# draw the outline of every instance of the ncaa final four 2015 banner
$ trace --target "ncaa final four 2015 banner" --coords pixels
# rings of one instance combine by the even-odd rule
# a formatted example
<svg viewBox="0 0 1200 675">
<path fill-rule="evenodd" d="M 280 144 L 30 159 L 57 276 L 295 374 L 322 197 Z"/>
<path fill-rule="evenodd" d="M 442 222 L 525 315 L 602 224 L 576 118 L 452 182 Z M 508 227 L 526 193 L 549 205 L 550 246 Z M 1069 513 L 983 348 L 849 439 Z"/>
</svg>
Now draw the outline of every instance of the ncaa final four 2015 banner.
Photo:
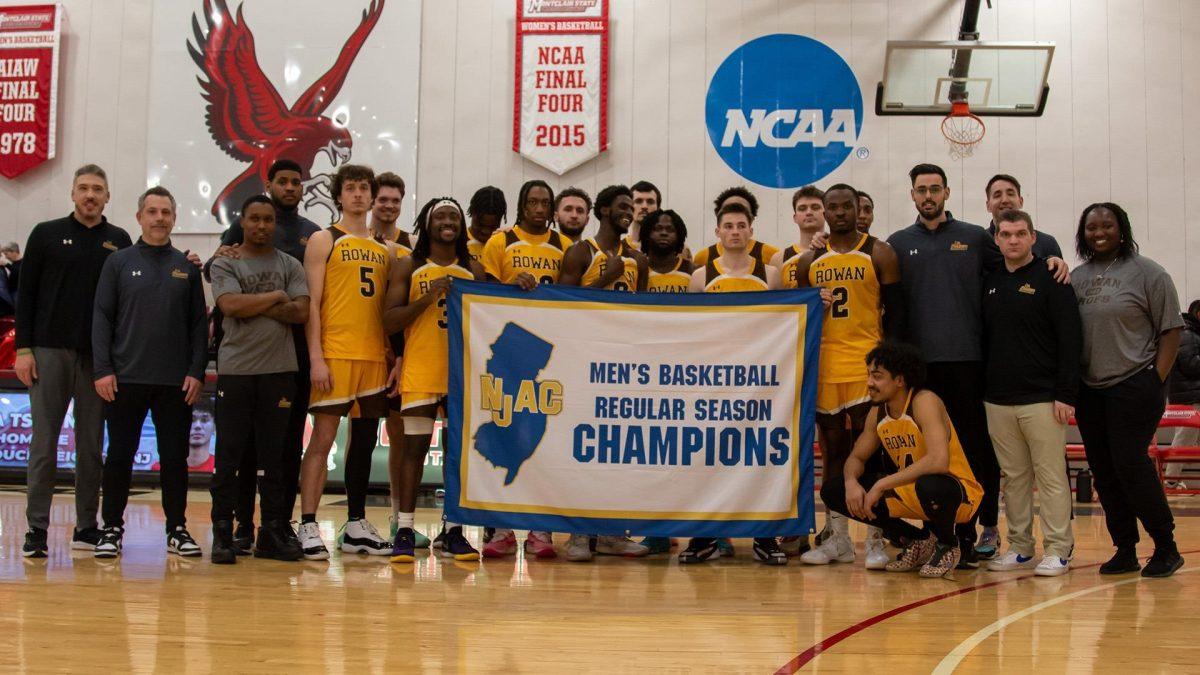
<svg viewBox="0 0 1200 675">
<path fill-rule="evenodd" d="M 609 25 L 608 0 L 516 0 L 515 77 L 513 151 L 560 175 L 595 157 L 607 148 L 607 114 Z"/>
<path fill-rule="evenodd" d="M 55 156 L 58 76 L 60 38 L 63 10 L 55 4 L 0 7 L 0 174 L 11 179 Z"/>
<path fill-rule="evenodd" d="M 450 398 L 445 476 L 447 520 L 469 524 L 575 533 L 745 537 L 807 533 L 814 527 L 812 455 L 815 395 L 822 307 L 817 290 L 714 294 L 635 294 L 548 285 L 527 293 L 514 286 L 455 281 L 446 300 L 450 346 Z"/>
</svg>

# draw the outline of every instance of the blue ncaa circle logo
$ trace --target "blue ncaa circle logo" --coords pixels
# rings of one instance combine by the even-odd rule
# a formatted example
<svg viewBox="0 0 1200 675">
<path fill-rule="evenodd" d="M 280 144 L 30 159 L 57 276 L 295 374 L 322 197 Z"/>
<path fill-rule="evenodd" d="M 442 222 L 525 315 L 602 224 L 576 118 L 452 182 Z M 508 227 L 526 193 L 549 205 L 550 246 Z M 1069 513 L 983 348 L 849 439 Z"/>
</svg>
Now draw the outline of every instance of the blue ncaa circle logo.
<svg viewBox="0 0 1200 675">
<path fill-rule="evenodd" d="M 861 89 L 852 70 L 837 52 L 817 40 L 795 34 L 772 34 L 749 41 L 730 54 L 715 71 L 706 96 L 706 123 L 710 140 L 723 161 L 739 175 L 760 185 L 776 188 L 793 188 L 816 182 L 831 173 L 847 158 L 856 144 L 863 117 Z"/>
</svg>

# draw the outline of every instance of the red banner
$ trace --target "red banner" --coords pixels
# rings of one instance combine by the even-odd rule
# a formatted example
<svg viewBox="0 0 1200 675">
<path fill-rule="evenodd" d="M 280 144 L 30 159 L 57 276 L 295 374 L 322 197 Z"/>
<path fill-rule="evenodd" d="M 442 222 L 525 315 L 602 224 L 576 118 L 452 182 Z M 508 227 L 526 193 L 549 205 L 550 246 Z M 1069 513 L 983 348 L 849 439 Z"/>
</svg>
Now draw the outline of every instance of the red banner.
<svg viewBox="0 0 1200 675">
<path fill-rule="evenodd" d="M 609 26 L 608 0 L 517 0 L 513 150 L 560 175 L 593 158 L 607 148 L 607 117 Z"/>
<path fill-rule="evenodd" d="M 62 8 L 56 5 L 0 6 L 0 174 L 11 179 L 53 157 L 55 148 L 59 51 Z"/>
</svg>

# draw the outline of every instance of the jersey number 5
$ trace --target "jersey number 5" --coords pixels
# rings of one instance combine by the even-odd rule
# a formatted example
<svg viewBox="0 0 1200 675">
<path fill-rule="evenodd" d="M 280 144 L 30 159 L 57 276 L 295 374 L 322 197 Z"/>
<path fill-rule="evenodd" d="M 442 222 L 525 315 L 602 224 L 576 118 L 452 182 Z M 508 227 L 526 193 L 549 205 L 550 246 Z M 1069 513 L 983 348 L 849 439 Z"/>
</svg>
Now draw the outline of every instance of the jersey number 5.
<svg viewBox="0 0 1200 675">
<path fill-rule="evenodd" d="M 360 268 L 360 292 L 363 297 L 370 298 L 374 296 L 376 291 L 375 280 L 370 277 L 371 268 L 364 266 Z"/>
</svg>

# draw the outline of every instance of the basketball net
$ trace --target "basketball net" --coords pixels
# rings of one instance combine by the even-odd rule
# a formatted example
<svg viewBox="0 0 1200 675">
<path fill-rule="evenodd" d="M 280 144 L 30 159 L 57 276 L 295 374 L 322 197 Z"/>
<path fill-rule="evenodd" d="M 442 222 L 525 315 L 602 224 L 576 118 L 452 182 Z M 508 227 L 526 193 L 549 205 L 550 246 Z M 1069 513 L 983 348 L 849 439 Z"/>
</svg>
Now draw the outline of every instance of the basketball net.
<svg viewBox="0 0 1200 675">
<path fill-rule="evenodd" d="M 954 159 L 961 159 L 972 156 L 975 149 L 983 139 L 986 132 L 986 126 L 980 117 L 970 113 L 968 103 L 964 101 L 953 101 L 950 113 L 946 116 L 941 124 L 941 131 L 947 142 L 950 156 Z"/>
</svg>

